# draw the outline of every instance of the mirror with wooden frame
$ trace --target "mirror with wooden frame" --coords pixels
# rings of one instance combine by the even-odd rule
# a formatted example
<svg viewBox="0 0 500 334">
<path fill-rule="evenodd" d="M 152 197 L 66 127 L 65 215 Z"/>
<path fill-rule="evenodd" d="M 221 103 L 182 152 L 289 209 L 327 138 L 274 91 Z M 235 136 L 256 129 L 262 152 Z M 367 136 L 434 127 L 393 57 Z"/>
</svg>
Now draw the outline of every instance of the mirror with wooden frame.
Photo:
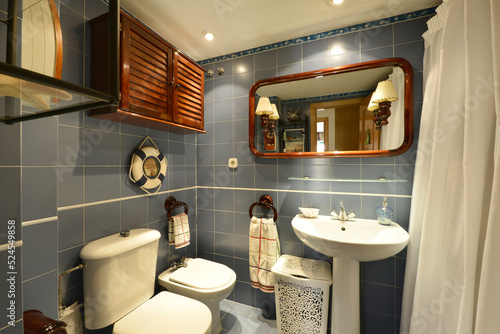
<svg viewBox="0 0 500 334">
<path fill-rule="evenodd" d="M 411 146 L 413 134 L 413 72 L 409 62 L 401 58 L 384 59 L 271 78 L 258 81 L 251 87 L 249 97 L 249 143 L 252 154 L 264 158 L 288 158 L 393 156 L 403 153 Z M 380 83 L 389 81 L 393 89 L 392 98 L 386 97 L 380 99 Z M 274 103 L 275 111 L 270 110 Z M 387 104 L 390 110 L 387 114 Z"/>
</svg>

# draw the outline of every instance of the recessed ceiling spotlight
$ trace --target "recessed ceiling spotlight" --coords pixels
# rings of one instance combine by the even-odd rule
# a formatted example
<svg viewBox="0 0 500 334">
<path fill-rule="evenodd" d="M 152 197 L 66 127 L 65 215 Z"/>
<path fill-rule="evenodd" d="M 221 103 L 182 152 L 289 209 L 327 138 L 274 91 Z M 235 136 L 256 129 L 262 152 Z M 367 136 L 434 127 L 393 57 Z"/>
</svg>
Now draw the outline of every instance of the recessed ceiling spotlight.
<svg viewBox="0 0 500 334">
<path fill-rule="evenodd" d="M 330 4 L 335 5 L 339 5 L 343 3 L 343 0 L 330 0 Z"/>
<path fill-rule="evenodd" d="M 210 31 L 205 31 L 204 30 L 203 35 L 207 41 L 208 39 L 209 41 L 214 39 L 214 33 L 213 33 Z"/>
</svg>

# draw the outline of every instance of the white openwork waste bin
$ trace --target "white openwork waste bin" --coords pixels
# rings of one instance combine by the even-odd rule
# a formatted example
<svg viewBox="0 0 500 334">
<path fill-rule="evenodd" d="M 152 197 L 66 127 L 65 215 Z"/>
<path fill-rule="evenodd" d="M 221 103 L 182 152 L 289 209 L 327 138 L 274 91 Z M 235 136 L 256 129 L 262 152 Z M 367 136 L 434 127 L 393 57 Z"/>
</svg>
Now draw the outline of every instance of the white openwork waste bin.
<svg viewBox="0 0 500 334">
<path fill-rule="evenodd" d="M 329 294 L 329 288 L 332 283 L 331 272 L 331 267 L 329 263 L 324 261 L 302 258 L 290 255 L 282 255 L 272 268 L 275 281 L 275 292 L 278 333 L 283 334 L 322 334 L 327 333 Z"/>
</svg>

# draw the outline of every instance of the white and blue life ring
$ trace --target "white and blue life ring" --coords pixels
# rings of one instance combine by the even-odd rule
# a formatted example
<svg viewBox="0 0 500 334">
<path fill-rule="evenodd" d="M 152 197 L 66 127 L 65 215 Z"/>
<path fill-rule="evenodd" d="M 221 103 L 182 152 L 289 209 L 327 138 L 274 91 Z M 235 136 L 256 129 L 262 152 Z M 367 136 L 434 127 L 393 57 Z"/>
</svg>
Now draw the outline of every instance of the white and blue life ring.
<svg viewBox="0 0 500 334">
<path fill-rule="evenodd" d="M 167 160 L 164 156 L 158 149 L 152 140 L 147 136 L 132 156 L 130 169 L 129 172 L 129 178 L 142 189 L 149 194 L 158 192 L 166 175 L 167 164 L 168 164 Z M 148 138 L 154 146 L 149 146 L 141 147 Z M 152 192 L 148 190 L 155 189 L 156 187 L 156 191 Z"/>
</svg>

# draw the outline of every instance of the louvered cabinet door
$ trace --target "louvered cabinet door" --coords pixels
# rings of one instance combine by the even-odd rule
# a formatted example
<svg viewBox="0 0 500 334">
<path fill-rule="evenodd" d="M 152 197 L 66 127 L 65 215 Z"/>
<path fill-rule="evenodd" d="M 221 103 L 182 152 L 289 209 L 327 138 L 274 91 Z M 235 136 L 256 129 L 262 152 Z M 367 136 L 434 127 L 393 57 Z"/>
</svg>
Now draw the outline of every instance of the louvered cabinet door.
<svg viewBox="0 0 500 334">
<path fill-rule="evenodd" d="M 203 129 L 204 125 L 203 107 L 204 103 L 204 70 L 182 54 L 174 53 L 174 74 L 175 78 L 173 94 L 173 121 L 180 124 L 199 129 Z"/>
<path fill-rule="evenodd" d="M 171 96 L 172 70 L 172 50 L 149 32 L 133 22 L 122 16 L 122 47 L 121 52 L 122 62 L 121 81 L 122 91 L 120 108 L 124 110 L 131 111 L 142 115 L 164 120 L 168 121 L 172 121 L 171 107 L 172 100 Z"/>
</svg>

